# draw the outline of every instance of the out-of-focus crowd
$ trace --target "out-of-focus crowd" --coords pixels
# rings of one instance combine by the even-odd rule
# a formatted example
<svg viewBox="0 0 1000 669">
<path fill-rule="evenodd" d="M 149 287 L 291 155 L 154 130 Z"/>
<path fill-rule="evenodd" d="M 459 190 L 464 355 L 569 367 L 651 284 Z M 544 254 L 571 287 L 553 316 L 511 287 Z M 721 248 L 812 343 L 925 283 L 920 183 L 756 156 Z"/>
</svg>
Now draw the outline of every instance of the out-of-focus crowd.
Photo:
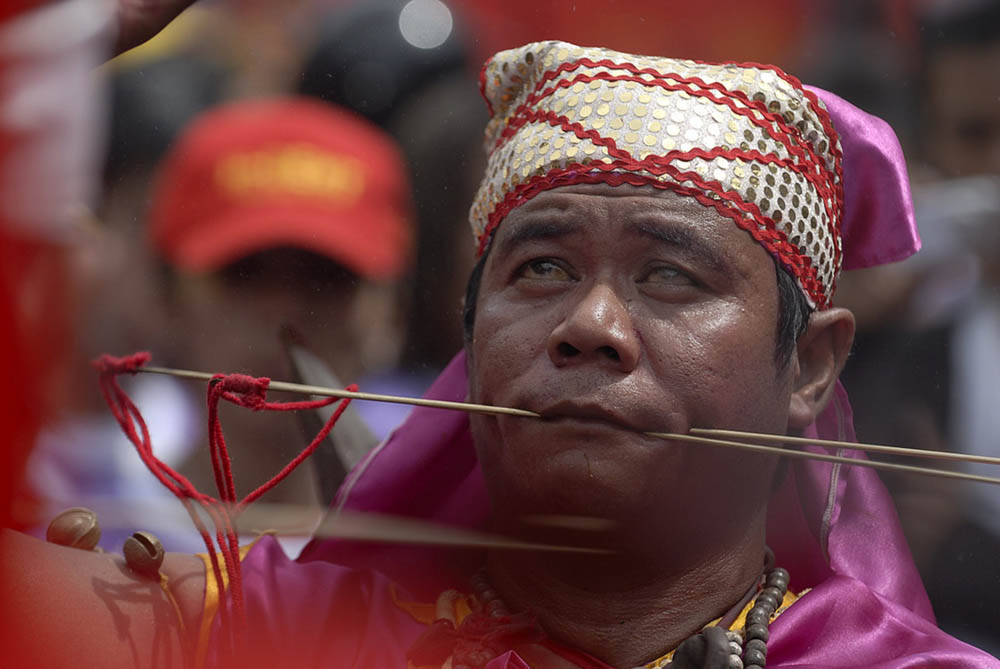
<svg viewBox="0 0 1000 669">
<path fill-rule="evenodd" d="M 418 396 L 462 345 L 462 297 L 475 252 L 465 217 L 483 167 L 482 130 L 488 113 L 478 93 L 478 64 L 496 50 L 543 38 L 697 59 L 773 62 L 891 122 L 909 159 L 916 214 L 925 249 L 904 263 L 842 275 L 836 300 L 858 316 L 858 338 L 843 381 L 851 395 L 860 440 L 1000 457 L 1000 1 L 933 0 L 718 2 L 709 17 L 698 3 L 494 0 L 217 0 L 196 2 L 153 39 L 110 60 L 115 8 L 94 0 L 14 3 L 0 23 L 0 216 L 3 223 L 0 308 L 8 328 L 2 408 L 9 447 L 5 470 L 5 524 L 38 529 L 61 507 L 86 504 L 107 520 L 103 542 L 112 550 L 136 528 L 157 530 L 169 550 L 199 550 L 197 535 L 165 520 L 171 500 L 142 465 L 103 406 L 88 359 L 148 349 L 158 365 L 286 379 L 303 374 L 290 360 L 290 346 L 308 349 L 338 378 L 369 391 Z M 943 629 L 997 654 L 1000 647 L 1000 487 L 911 476 L 886 476 Z M 202 385 L 145 374 L 132 380 L 130 391 L 149 422 L 156 453 L 206 491 L 212 486 Z M 232 411 L 221 415 L 239 487 L 249 490 L 273 474 L 306 443 L 295 417 Z M 296 472 L 268 495 L 265 501 L 319 509 L 329 503 L 329 485 L 315 469 Z M 385 437 L 406 415 L 401 405 L 357 402 L 353 405 L 375 440 Z M 967 469 L 995 476 L 985 465 Z"/>
</svg>

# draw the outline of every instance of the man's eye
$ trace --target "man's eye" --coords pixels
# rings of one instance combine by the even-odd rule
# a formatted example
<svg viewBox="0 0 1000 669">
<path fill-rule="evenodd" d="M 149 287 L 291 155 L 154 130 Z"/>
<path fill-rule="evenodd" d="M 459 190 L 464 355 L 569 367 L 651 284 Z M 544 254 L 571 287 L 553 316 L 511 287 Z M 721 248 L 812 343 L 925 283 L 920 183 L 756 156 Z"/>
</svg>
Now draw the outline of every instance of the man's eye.
<svg viewBox="0 0 1000 669">
<path fill-rule="evenodd" d="M 640 278 L 640 283 L 666 284 L 679 285 L 689 285 L 694 282 L 687 274 L 671 266 L 658 266 L 650 269 Z"/>
<path fill-rule="evenodd" d="M 551 260 L 543 259 L 526 262 L 518 271 L 518 276 L 522 278 L 540 280 L 566 281 L 571 279 L 569 273 L 559 264 Z"/>
</svg>

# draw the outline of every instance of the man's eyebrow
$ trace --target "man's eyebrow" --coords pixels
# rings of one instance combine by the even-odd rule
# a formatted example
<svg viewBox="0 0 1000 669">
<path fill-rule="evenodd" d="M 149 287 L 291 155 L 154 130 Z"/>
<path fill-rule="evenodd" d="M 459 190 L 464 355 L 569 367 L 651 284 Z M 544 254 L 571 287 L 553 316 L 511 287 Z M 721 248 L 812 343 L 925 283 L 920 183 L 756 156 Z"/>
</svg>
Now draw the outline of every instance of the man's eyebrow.
<svg viewBox="0 0 1000 669">
<path fill-rule="evenodd" d="M 540 217 L 535 220 L 530 219 L 518 222 L 509 228 L 500 243 L 497 251 L 503 258 L 518 246 L 531 241 L 553 239 L 567 236 L 577 231 L 583 224 L 578 221 L 566 220 L 558 221 Z"/>
<path fill-rule="evenodd" d="M 677 249 L 694 256 L 717 271 L 728 272 L 732 270 L 731 265 L 722 253 L 690 230 L 684 227 L 663 225 L 647 222 L 638 222 L 631 227 L 640 234 L 660 243 Z"/>
</svg>

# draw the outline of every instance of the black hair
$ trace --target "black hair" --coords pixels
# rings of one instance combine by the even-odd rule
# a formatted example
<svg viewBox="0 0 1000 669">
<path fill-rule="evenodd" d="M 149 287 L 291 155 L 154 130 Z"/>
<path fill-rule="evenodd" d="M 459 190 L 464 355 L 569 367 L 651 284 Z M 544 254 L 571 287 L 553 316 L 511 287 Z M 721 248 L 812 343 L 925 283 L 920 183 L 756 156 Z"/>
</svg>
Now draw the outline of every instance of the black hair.
<svg viewBox="0 0 1000 669">
<path fill-rule="evenodd" d="M 798 339 L 807 329 L 812 310 L 805 296 L 795 280 L 787 270 L 775 262 L 778 299 L 778 314 L 775 359 L 779 369 L 783 369 L 790 360 Z M 472 341 L 477 300 L 485 263 L 492 245 L 490 243 L 478 260 L 469 277 L 462 314 L 464 338 L 467 344 Z"/>
</svg>

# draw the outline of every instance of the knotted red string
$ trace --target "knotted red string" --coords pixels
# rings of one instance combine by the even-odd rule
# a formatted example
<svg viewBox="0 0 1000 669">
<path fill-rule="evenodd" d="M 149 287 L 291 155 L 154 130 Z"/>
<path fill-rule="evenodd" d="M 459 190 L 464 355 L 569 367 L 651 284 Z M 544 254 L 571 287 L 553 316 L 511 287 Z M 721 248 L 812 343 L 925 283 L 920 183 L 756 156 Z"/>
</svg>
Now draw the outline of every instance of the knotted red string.
<svg viewBox="0 0 1000 669">
<path fill-rule="evenodd" d="M 140 412 L 119 384 L 117 377 L 122 374 L 134 374 L 152 358 L 147 351 L 119 358 L 104 354 L 92 362 L 99 375 L 100 389 L 105 402 L 146 466 L 163 485 L 182 502 L 203 540 L 211 563 L 214 578 L 220 593 L 230 592 L 238 622 L 234 634 L 243 634 L 246 623 L 239 546 L 235 527 L 237 518 L 244 509 L 274 487 L 313 453 L 328 435 L 349 404 L 351 399 L 326 398 L 315 400 L 280 402 L 269 402 L 266 397 L 271 379 L 238 374 L 214 375 L 209 384 L 207 396 L 209 448 L 219 499 L 214 498 L 198 491 L 190 481 L 154 455 L 148 428 Z M 219 400 L 224 400 L 255 411 L 267 410 L 288 411 L 316 409 L 340 401 L 339 405 L 311 443 L 273 477 L 238 501 L 231 463 L 218 413 Z M 199 504 L 215 526 L 215 542 L 191 502 Z M 229 585 L 227 589 L 217 554 L 221 553 Z M 228 628 L 227 607 L 221 607 L 221 623 Z M 346 390 L 356 391 L 358 386 L 351 384 Z M 230 643 L 240 643 L 230 637 Z"/>
</svg>

